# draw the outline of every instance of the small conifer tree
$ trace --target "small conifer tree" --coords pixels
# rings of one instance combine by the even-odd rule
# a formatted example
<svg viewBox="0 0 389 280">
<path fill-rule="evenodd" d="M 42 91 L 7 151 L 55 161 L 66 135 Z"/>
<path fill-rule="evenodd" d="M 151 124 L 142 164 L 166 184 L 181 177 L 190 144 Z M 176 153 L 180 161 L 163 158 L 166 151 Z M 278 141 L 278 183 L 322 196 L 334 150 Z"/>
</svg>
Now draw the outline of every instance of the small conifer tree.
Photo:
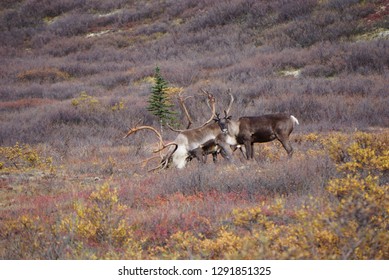
<svg viewBox="0 0 389 280">
<path fill-rule="evenodd" d="M 173 106 L 169 100 L 168 91 L 168 84 L 161 75 L 159 67 L 155 67 L 155 82 L 151 89 L 151 95 L 148 101 L 149 105 L 147 108 L 147 110 L 157 117 L 158 117 L 161 128 L 161 133 L 163 129 L 163 126 L 169 123 L 174 123 L 176 114 L 173 110 Z"/>
</svg>

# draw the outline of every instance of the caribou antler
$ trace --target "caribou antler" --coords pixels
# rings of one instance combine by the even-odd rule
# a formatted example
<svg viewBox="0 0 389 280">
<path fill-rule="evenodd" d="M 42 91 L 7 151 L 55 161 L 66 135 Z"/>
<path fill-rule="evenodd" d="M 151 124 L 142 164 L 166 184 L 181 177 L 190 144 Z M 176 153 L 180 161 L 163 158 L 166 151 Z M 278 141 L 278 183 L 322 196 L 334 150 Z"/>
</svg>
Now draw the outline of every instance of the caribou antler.
<svg viewBox="0 0 389 280">
<path fill-rule="evenodd" d="M 184 91 L 180 91 L 178 95 L 178 101 L 181 109 L 184 113 L 186 117 L 188 120 L 188 124 L 186 128 L 187 129 L 189 129 L 193 122 L 193 121 L 185 104 L 185 100 L 192 97 L 193 96 L 188 96 L 184 98 L 182 95 L 182 92 Z"/>
<path fill-rule="evenodd" d="M 228 107 L 225 111 L 226 116 L 228 115 L 232 107 L 232 105 L 234 101 L 234 97 L 231 92 L 231 88 L 230 87 L 227 91 L 227 92 L 230 96 L 231 99 L 230 100 Z"/>
<path fill-rule="evenodd" d="M 159 165 L 156 167 L 149 170 L 148 170 L 149 172 L 152 171 L 159 169 L 163 169 L 167 168 L 167 167 L 172 156 L 177 149 L 178 147 L 178 145 L 174 143 L 169 143 L 166 145 L 172 144 L 170 145 L 175 145 L 175 148 L 169 151 L 162 159 Z M 165 148 L 165 147 L 161 149 L 161 150 Z"/>
<path fill-rule="evenodd" d="M 164 149 L 171 146 L 175 146 L 175 148 L 168 153 L 168 154 L 164 156 L 160 155 L 161 161 L 161 163 L 156 167 L 148 171 L 152 171 L 161 168 L 166 168 L 168 164 L 171 157 L 177 148 L 179 146 L 174 142 L 170 142 L 166 144 L 164 144 L 163 139 L 161 135 L 158 131 L 158 130 L 151 126 L 136 126 L 133 128 L 131 128 L 123 138 L 125 138 L 134 133 L 138 131 L 143 129 L 147 129 L 153 131 L 157 136 L 159 140 L 159 147 L 158 149 L 153 151 L 153 153 L 157 153 L 162 151 Z M 149 160 L 156 158 L 155 156 L 142 161 L 142 163 L 145 162 L 144 166 L 145 165 L 147 164 Z"/>
<path fill-rule="evenodd" d="M 206 96 L 207 94 L 207 104 L 208 106 L 211 110 L 211 117 L 204 123 L 200 126 L 195 129 L 200 128 L 201 128 L 205 126 L 211 122 L 214 118 L 216 113 L 216 105 L 215 107 L 216 100 L 214 96 L 210 93 L 206 91 L 203 89 L 200 90 L 203 92 Z M 168 124 L 167 123 L 167 127 L 172 131 L 180 133 L 185 131 L 189 129 L 188 128 L 184 130 L 175 129 Z M 189 119 L 190 117 L 188 113 L 187 117 L 189 116 L 188 120 L 190 121 Z M 183 103 L 185 110 L 186 108 L 186 107 Z M 189 98 L 188 96 L 186 99 Z M 189 127 L 189 124 L 188 125 Z"/>
<path fill-rule="evenodd" d="M 157 153 L 160 152 L 166 148 L 172 146 L 176 146 L 176 147 L 178 146 L 177 143 L 173 142 L 170 142 L 166 144 L 161 145 L 163 146 L 157 150 L 154 150 L 153 153 Z"/>
<path fill-rule="evenodd" d="M 164 149 L 169 146 L 176 145 L 177 147 L 177 144 L 173 142 L 169 142 L 168 144 L 164 144 L 163 138 L 162 137 L 160 133 L 154 127 L 150 126 L 135 126 L 135 127 L 130 129 L 128 132 L 123 138 L 125 138 L 134 133 L 140 130 L 144 129 L 148 129 L 154 132 L 157 136 L 159 140 L 159 148 L 156 150 L 152 152 L 156 153 L 161 151 Z"/>
<path fill-rule="evenodd" d="M 163 140 L 161 135 L 154 127 L 148 126 L 138 126 L 139 122 L 138 120 L 138 123 L 132 128 L 130 128 L 126 135 L 123 138 L 123 139 L 126 138 L 132 134 L 140 130 L 144 129 L 148 129 L 153 131 L 157 136 L 160 141 L 160 143 L 163 143 Z"/>
<path fill-rule="evenodd" d="M 205 122 L 201 127 L 205 126 L 206 125 L 211 122 L 214 118 L 215 117 L 216 109 L 215 105 L 216 101 L 215 97 L 210 93 L 207 91 L 203 89 L 200 90 L 203 92 L 206 96 L 207 94 L 207 104 L 209 108 L 210 108 L 212 113 L 210 119 Z"/>
</svg>

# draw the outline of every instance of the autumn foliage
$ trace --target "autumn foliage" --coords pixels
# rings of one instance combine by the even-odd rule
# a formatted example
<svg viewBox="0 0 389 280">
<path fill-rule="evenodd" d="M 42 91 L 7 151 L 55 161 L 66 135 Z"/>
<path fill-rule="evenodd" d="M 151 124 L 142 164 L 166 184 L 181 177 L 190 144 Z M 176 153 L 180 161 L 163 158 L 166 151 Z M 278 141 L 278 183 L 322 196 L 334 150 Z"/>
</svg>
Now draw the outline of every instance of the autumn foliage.
<svg viewBox="0 0 389 280">
<path fill-rule="evenodd" d="M 1 240 L 7 244 L 7 249 L 1 252 L 3 258 L 14 258 L 115 259 L 121 258 L 136 259 L 387 259 L 389 250 L 388 221 L 389 192 L 388 177 L 389 163 L 388 144 L 388 131 L 373 134 L 358 132 L 350 135 L 338 133 L 299 135 L 300 150 L 291 161 L 283 163 L 287 166 L 309 157 L 319 162 L 328 156 L 337 171 L 320 186 L 311 183 L 301 194 L 295 185 L 287 186 L 287 193 L 281 195 L 248 183 L 239 190 L 227 189 L 220 186 L 208 186 L 186 193 L 184 187 L 169 172 L 140 180 L 138 186 L 134 179 L 123 179 L 115 175 L 105 182 L 84 193 L 80 184 L 71 201 L 62 200 L 60 195 L 47 202 L 59 207 L 54 216 L 48 210 L 16 211 L 6 211 L 1 228 Z M 166 176 L 170 179 L 170 184 L 176 185 L 177 190 L 156 190 L 156 180 Z M 251 172 L 260 167 L 265 174 L 279 162 L 250 166 L 246 171 Z M 22 203 L 30 204 L 42 197 L 40 193 L 34 193 Z M 233 174 L 237 175 L 235 167 L 224 165 Z M 252 188 L 257 188 L 258 194 L 248 195 Z M 229 180 L 231 184 L 239 184 L 239 178 Z M 187 175 L 197 170 L 185 171 Z M 43 207 L 50 209 L 50 204 Z"/>
<path fill-rule="evenodd" d="M 388 67 L 389 61 L 388 1 L 328 0 L 220 0 L 107 1 L 61 0 L 9 0 L 0 3 L 0 259 L 388 259 L 389 123 Z M 146 109 L 155 80 L 154 72 L 157 65 L 169 86 L 166 90 L 172 111 L 177 111 L 177 127 L 184 128 L 187 123 L 176 96 L 181 93 L 195 128 L 209 119 L 210 110 L 200 89 L 204 89 L 215 95 L 217 112 L 223 112 L 228 103 L 227 92 L 229 88 L 236 99 L 230 111 L 233 118 L 283 112 L 293 114 L 300 122 L 290 137 L 295 153 L 289 160 L 279 142 L 255 144 L 254 160 L 246 161 L 239 151 L 233 152 L 234 162 L 228 162 L 219 156 L 217 165 L 208 160 L 205 166 L 192 159 L 183 170 L 169 168 L 161 172 L 146 172 L 159 164 L 160 156 L 153 153 L 158 146 L 156 136 L 142 130 L 123 140 L 126 131 L 138 124 L 159 127 L 159 121 Z M 165 128 L 162 139 L 167 143 L 177 137 L 176 133 Z"/>
</svg>

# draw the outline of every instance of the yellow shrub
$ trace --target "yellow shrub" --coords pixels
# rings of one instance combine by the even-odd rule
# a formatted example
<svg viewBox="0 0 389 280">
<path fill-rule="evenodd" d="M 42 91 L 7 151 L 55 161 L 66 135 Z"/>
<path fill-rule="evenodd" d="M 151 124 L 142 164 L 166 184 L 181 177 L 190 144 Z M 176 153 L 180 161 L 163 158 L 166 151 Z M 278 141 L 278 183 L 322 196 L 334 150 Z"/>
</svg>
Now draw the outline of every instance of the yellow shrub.
<svg viewBox="0 0 389 280">
<path fill-rule="evenodd" d="M 38 170 L 46 172 L 55 173 L 55 168 L 51 157 L 43 157 L 40 153 L 37 148 L 34 148 L 29 145 L 17 143 L 13 146 L 0 147 L 0 171 L 9 172 L 21 172 L 33 170 Z"/>
<path fill-rule="evenodd" d="M 90 242 L 100 244 L 105 244 L 113 247 L 126 249 L 124 254 L 126 258 L 139 258 L 142 252 L 140 244 L 132 239 L 132 231 L 125 217 L 126 215 L 127 207 L 119 202 L 117 192 L 114 188 L 113 190 L 107 182 L 89 196 L 87 206 L 76 202 L 74 206 L 75 215 L 71 215 L 63 219 L 59 227 L 59 231 L 72 236 L 80 242 Z M 114 259 L 116 255 L 109 255 Z M 82 251 L 78 253 L 84 253 Z"/>
<path fill-rule="evenodd" d="M 232 232 L 223 227 L 221 227 L 215 234 L 215 238 L 206 238 L 202 235 L 196 235 L 191 232 L 177 232 L 170 237 L 166 246 L 157 248 L 154 252 L 155 258 L 161 257 L 169 259 L 220 259 L 227 258 L 242 247 L 241 238 Z"/>
<path fill-rule="evenodd" d="M 0 254 L 7 256 L 12 259 L 40 259 L 44 253 L 45 243 L 47 241 L 44 237 L 45 231 L 46 230 L 42 222 L 39 217 L 30 215 L 22 215 L 14 220 L 5 221 L 1 228 L 0 236 L 5 240 L 9 240 L 5 249 L 5 252 L 0 249 Z"/>
<path fill-rule="evenodd" d="M 328 152 L 329 155 L 331 159 L 338 163 L 344 162 L 346 159 L 346 152 L 345 147 L 348 140 L 347 136 L 341 133 L 333 133 L 328 136 L 320 139 L 320 142 Z"/>
<path fill-rule="evenodd" d="M 214 235 L 206 237 L 189 232 L 180 232 L 172 236 L 164 247 L 160 248 L 154 253 L 165 258 L 179 258 L 226 259 L 230 258 L 245 259 L 387 259 L 389 255 L 388 215 L 389 211 L 389 185 L 380 186 L 378 177 L 369 176 L 363 179 L 349 175 L 343 178 L 331 180 L 328 186 L 328 194 L 338 196 L 338 200 L 330 197 L 317 199 L 312 198 L 303 205 L 294 209 L 286 209 L 284 200 L 277 200 L 271 205 L 262 204 L 256 207 L 233 210 L 228 218 L 230 223 L 215 230 Z"/>
<path fill-rule="evenodd" d="M 389 185 L 379 185 L 379 178 L 369 175 L 365 178 L 360 178 L 356 176 L 349 175 L 341 179 L 335 179 L 330 182 L 328 188 L 329 192 L 339 197 L 339 202 L 334 208 L 334 212 L 337 218 L 337 227 L 348 240 L 347 244 L 351 247 L 345 257 L 349 258 L 368 259 L 380 259 L 389 257 L 389 235 L 387 232 L 389 225 L 388 219 L 389 209 Z"/>
<path fill-rule="evenodd" d="M 170 98 L 182 92 L 183 90 L 183 88 L 181 87 L 167 87 L 166 90 L 167 93 Z"/>
<path fill-rule="evenodd" d="M 241 241 L 241 237 L 232 232 L 229 231 L 222 227 L 217 234 L 216 238 L 212 239 L 205 239 L 200 242 L 200 251 L 203 256 L 206 256 L 207 259 L 219 259 L 228 258 L 232 255 L 242 247 Z"/>
<path fill-rule="evenodd" d="M 342 171 L 347 171 L 355 173 L 357 172 L 366 171 L 371 172 L 389 170 L 389 153 L 388 146 L 386 142 L 382 141 L 380 135 L 374 135 L 360 132 L 355 134 L 355 142 L 351 143 L 347 148 L 347 153 L 350 159 L 346 162 L 340 165 L 339 168 Z M 384 135 L 382 138 L 389 137 L 389 135 Z"/>
<path fill-rule="evenodd" d="M 315 133 L 308 133 L 310 134 L 302 135 L 299 140 L 301 142 L 314 142 L 314 143 L 318 141 L 320 137 L 319 134 Z"/>
<path fill-rule="evenodd" d="M 112 107 L 111 105 L 111 109 L 113 112 L 123 110 L 124 108 L 124 101 L 120 100 L 122 101 L 116 102 Z"/>
<path fill-rule="evenodd" d="M 340 171 L 350 172 L 354 174 L 361 173 L 361 172 L 374 173 L 381 172 L 389 169 L 389 133 L 385 131 L 383 132 L 373 133 L 357 132 L 351 135 L 348 135 L 340 133 L 332 133 L 325 137 L 319 139 L 319 141 L 332 159 L 337 164 Z"/>
<path fill-rule="evenodd" d="M 83 109 L 94 110 L 98 108 L 99 105 L 100 107 L 100 101 L 94 97 L 89 95 L 84 91 L 82 92 L 81 92 L 79 97 L 72 99 L 71 104 L 75 107 Z"/>
</svg>

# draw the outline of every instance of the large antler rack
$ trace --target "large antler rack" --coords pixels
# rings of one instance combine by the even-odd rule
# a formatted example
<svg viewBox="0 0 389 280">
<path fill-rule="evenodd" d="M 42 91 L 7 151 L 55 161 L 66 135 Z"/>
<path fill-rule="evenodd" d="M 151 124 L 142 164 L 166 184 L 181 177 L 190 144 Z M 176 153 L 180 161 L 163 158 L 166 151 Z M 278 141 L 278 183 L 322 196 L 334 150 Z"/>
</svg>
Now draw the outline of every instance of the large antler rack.
<svg viewBox="0 0 389 280">
<path fill-rule="evenodd" d="M 171 146 L 175 146 L 175 149 L 169 152 L 168 155 L 164 156 L 163 157 L 160 153 L 161 163 L 156 167 L 148 171 L 153 171 L 160 168 L 163 169 L 167 167 L 169 160 L 169 159 L 174 152 L 177 148 L 178 145 L 174 142 L 170 142 L 166 144 L 164 142 L 161 133 L 158 132 L 158 130 L 151 126 L 147 126 L 143 125 L 144 126 L 138 126 L 139 122 L 138 122 L 135 127 L 131 128 L 123 138 L 123 139 L 140 130 L 150 130 L 154 132 L 157 136 L 159 140 L 159 145 L 158 149 L 153 151 L 153 153 L 157 153 L 160 152 L 166 148 Z M 156 158 L 156 156 L 152 157 L 142 161 L 147 163 L 150 160 Z"/>
<path fill-rule="evenodd" d="M 211 122 L 214 118 L 216 115 L 216 100 L 214 96 L 210 93 L 203 89 L 200 90 L 207 96 L 207 104 L 208 106 L 211 110 L 211 117 L 204 123 L 200 126 L 195 129 L 197 129 L 205 126 Z M 175 132 L 182 132 L 188 130 L 189 127 L 192 122 L 192 121 L 189 114 L 187 109 L 186 106 L 183 101 L 190 97 L 183 99 L 181 95 L 180 100 L 181 100 L 180 103 L 182 106 L 184 112 L 187 117 L 190 124 L 189 123 L 186 130 L 182 130 L 176 129 L 167 124 L 168 128 Z"/>
</svg>

